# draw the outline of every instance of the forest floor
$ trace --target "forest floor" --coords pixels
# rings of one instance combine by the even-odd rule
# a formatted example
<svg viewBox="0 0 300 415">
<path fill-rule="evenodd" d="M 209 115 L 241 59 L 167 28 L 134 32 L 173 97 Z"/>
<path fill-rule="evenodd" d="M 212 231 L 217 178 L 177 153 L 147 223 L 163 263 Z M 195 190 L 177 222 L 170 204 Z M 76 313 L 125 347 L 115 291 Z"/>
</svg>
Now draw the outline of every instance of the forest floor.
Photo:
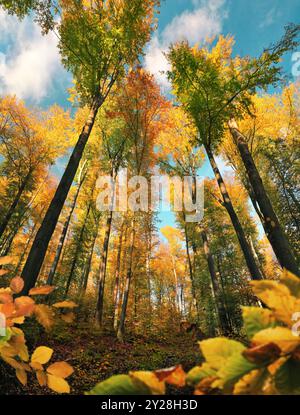
<svg viewBox="0 0 300 415">
<path fill-rule="evenodd" d="M 72 394 L 80 395 L 89 390 L 99 382 L 115 374 L 127 373 L 131 370 L 151 370 L 171 367 L 180 363 L 185 370 L 189 370 L 201 361 L 197 340 L 188 334 L 180 333 L 171 333 L 167 335 L 158 334 L 147 337 L 139 335 L 127 335 L 124 343 L 118 342 L 114 335 L 108 332 L 92 331 L 90 327 L 69 327 L 64 330 L 58 330 L 50 334 L 31 333 L 30 349 L 42 344 L 54 349 L 53 361 L 65 360 L 73 366 L 75 372 L 68 380 L 70 384 Z M 47 388 L 41 388 L 33 377 L 29 377 L 28 386 L 24 387 L 16 380 L 14 370 L 6 366 L 0 366 L 0 375 L 4 372 L 4 376 L 0 376 L 0 390 L 2 394 L 27 394 L 31 395 L 54 394 Z M 173 390 L 169 392 L 177 394 L 187 391 Z"/>
</svg>

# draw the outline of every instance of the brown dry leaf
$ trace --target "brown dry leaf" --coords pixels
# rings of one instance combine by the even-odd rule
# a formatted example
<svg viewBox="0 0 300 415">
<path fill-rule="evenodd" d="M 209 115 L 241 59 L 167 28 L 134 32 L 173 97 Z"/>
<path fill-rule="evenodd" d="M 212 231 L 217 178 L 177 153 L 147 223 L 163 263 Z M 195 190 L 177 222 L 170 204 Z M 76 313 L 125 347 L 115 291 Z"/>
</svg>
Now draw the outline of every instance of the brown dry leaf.
<svg viewBox="0 0 300 415">
<path fill-rule="evenodd" d="M 269 343 L 250 348 L 243 351 L 242 354 L 247 360 L 253 363 L 258 364 L 270 363 L 279 358 L 281 353 L 281 349 L 274 343 L 271 342 Z"/>
<path fill-rule="evenodd" d="M 9 271 L 4 269 L 0 269 L 0 276 L 6 275 Z"/>
</svg>

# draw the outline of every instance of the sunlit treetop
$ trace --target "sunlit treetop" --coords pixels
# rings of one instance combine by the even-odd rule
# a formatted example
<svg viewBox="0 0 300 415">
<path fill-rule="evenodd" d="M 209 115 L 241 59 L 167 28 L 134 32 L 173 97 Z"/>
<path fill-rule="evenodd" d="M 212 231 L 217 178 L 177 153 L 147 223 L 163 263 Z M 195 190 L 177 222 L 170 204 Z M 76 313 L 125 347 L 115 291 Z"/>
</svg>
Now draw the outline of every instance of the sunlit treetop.
<svg viewBox="0 0 300 415">
<path fill-rule="evenodd" d="M 286 28 L 284 36 L 279 42 L 267 49 L 257 58 L 243 57 L 232 57 L 233 38 L 220 36 L 216 43 L 209 43 L 199 48 L 196 44 L 193 48 L 186 42 L 181 42 L 171 46 L 168 54 L 168 58 L 171 64 L 171 69 L 168 73 L 175 94 L 186 110 L 193 119 L 200 133 L 200 141 L 209 146 L 217 146 L 223 134 L 225 125 L 231 117 L 240 118 L 251 111 L 251 97 L 259 89 L 266 90 L 270 84 L 277 85 L 282 78 L 282 72 L 279 64 L 283 54 L 296 47 L 298 43 L 296 39 L 299 33 L 300 26 L 291 24 Z"/>
<path fill-rule="evenodd" d="M 80 96 L 81 101 L 86 102 L 95 97 L 105 98 L 109 92 L 115 80 L 122 76 L 125 70 L 136 62 L 142 54 L 144 46 L 150 38 L 156 22 L 154 15 L 159 4 L 159 0 L 102 0 L 86 1 L 62 0 L 61 22 L 58 29 L 60 39 L 59 46 L 64 66 L 74 74 L 76 89 Z"/>
</svg>

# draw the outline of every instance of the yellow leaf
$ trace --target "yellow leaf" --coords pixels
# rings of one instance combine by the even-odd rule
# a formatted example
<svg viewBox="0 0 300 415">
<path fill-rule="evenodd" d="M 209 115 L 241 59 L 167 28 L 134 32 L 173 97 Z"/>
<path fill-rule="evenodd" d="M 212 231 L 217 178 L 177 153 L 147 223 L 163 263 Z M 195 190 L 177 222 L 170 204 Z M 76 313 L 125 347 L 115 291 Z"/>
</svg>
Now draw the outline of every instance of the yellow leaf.
<svg viewBox="0 0 300 415">
<path fill-rule="evenodd" d="M 41 347 L 36 348 L 31 358 L 31 362 L 36 362 L 41 364 L 45 364 L 46 363 L 51 359 L 53 352 L 54 351 L 50 348 L 43 346 L 39 346 Z"/>
<path fill-rule="evenodd" d="M 64 379 L 71 375 L 74 371 L 74 369 L 67 363 L 63 361 L 61 362 L 57 362 L 51 365 L 47 368 L 47 372 L 52 375 L 63 378 Z"/>
<path fill-rule="evenodd" d="M 236 354 L 240 354 L 245 348 L 245 346 L 238 342 L 233 340 L 228 339 L 224 337 L 220 337 L 201 341 L 200 344 L 201 351 L 210 367 L 217 370 L 223 367 L 223 365 L 227 362 L 228 358 Z"/>
<path fill-rule="evenodd" d="M 34 370 L 39 371 L 43 371 L 44 369 L 42 365 L 40 363 L 36 362 L 30 362 L 30 365 Z"/>
<path fill-rule="evenodd" d="M 25 317 L 23 316 L 15 318 L 13 318 L 12 321 L 14 324 L 23 324 L 25 320 Z"/>
<path fill-rule="evenodd" d="M 260 394 L 266 381 L 268 373 L 264 367 L 263 369 L 253 370 L 244 376 L 235 384 L 233 392 L 236 395 L 249 395 Z"/>
<path fill-rule="evenodd" d="M 41 370 L 37 370 L 39 371 L 36 371 L 36 375 L 38 382 L 40 386 L 46 386 L 47 384 L 47 376 L 45 372 Z"/>
<path fill-rule="evenodd" d="M 133 381 L 138 383 L 141 382 L 145 384 L 151 391 L 153 395 L 161 395 L 165 394 L 165 383 L 160 381 L 159 380 L 155 374 L 155 373 L 148 371 L 136 371 L 134 372 L 129 372 L 129 375 Z"/>
<path fill-rule="evenodd" d="M 284 285 L 273 281 L 269 281 L 251 281 L 251 285 L 253 286 L 253 291 L 268 307 L 272 309 L 275 318 L 280 321 L 284 323 L 290 327 L 294 324 L 292 320 L 292 315 L 300 309 L 300 300 L 290 294 L 290 290 Z"/>
<path fill-rule="evenodd" d="M 70 387 L 68 383 L 62 378 L 49 374 L 47 374 L 47 384 L 49 388 L 58 393 L 70 393 Z"/>
<path fill-rule="evenodd" d="M 273 328 L 268 328 L 256 333 L 252 340 L 253 344 L 266 344 L 271 342 L 277 345 L 281 349 L 283 353 L 289 353 L 296 349 L 300 344 L 300 338 L 293 335 L 290 329 L 283 327 L 275 327 Z"/>
<path fill-rule="evenodd" d="M 29 295 L 33 295 L 31 296 L 38 295 L 47 295 L 51 293 L 55 288 L 54 286 L 46 285 L 44 286 L 32 288 L 29 292 Z"/>
<path fill-rule="evenodd" d="M 35 316 L 38 322 L 47 330 L 51 329 L 54 323 L 54 314 L 52 308 L 44 304 L 39 304 L 35 306 L 34 311 Z"/>
<path fill-rule="evenodd" d="M 1 356 L 4 361 L 15 369 L 23 369 L 22 364 L 14 359 L 10 357 Z"/>
<path fill-rule="evenodd" d="M 69 313 L 61 315 L 61 319 L 67 323 L 71 323 L 73 322 L 75 318 L 75 314 L 72 312 Z"/>
<path fill-rule="evenodd" d="M 6 275 L 9 271 L 4 269 L 0 269 L 0 276 Z"/>
<path fill-rule="evenodd" d="M 20 293 L 22 290 L 24 286 L 24 280 L 20 277 L 14 277 L 11 281 L 10 285 L 10 289 L 15 293 Z"/>
<path fill-rule="evenodd" d="M 13 261 L 13 257 L 9 256 L 3 256 L 5 257 L 0 257 L 0 263 L 1 267 L 3 265 L 11 264 Z"/>
<path fill-rule="evenodd" d="M 16 375 L 19 381 L 25 386 L 27 383 L 27 375 L 26 371 L 22 368 L 23 369 L 16 369 Z"/>
<path fill-rule="evenodd" d="M 61 302 L 53 304 L 53 307 L 58 308 L 74 308 L 78 306 L 75 302 L 71 301 L 64 301 L 62 302 Z"/>
<path fill-rule="evenodd" d="M 280 278 L 280 282 L 287 286 L 289 289 L 292 295 L 298 298 L 300 297 L 300 279 L 296 276 L 287 270 L 285 269 L 282 273 Z"/>
</svg>

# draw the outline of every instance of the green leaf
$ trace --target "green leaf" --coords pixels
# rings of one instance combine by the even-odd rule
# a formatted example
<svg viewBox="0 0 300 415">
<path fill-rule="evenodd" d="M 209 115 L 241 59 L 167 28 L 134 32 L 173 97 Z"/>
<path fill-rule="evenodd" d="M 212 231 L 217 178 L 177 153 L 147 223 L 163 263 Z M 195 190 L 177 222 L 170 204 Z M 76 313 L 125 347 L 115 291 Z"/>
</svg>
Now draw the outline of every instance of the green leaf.
<svg viewBox="0 0 300 415">
<path fill-rule="evenodd" d="M 200 366 L 196 366 L 189 371 L 186 378 L 186 383 L 193 386 L 198 384 L 201 380 L 207 377 L 216 376 L 216 370 L 210 367 L 209 363 L 204 363 Z"/>
<path fill-rule="evenodd" d="M 242 311 L 244 324 L 244 328 L 248 338 L 251 339 L 258 332 L 266 328 L 273 327 L 277 324 L 276 323 L 271 311 L 270 310 L 256 307 L 242 307 Z"/>
<path fill-rule="evenodd" d="M 245 375 L 254 369 L 258 368 L 258 365 L 250 362 L 246 359 L 240 354 L 234 354 L 230 356 L 218 372 L 217 375 L 220 379 L 215 382 L 212 386 L 223 388 L 224 392 L 230 392 L 235 383 Z"/>
<path fill-rule="evenodd" d="M 280 367 L 277 371 L 275 375 L 275 385 L 277 390 L 282 394 L 300 394 L 300 362 L 290 359 Z"/>
<path fill-rule="evenodd" d="M 200 344 L 201 351 L 206 360 L 209 364 L 212 369 L 220 370 L 224 365 L 230 357 L 237 354 L 239 355 L 245 348 L 245 346 L 239 342 L 225 338 L 220 337 L 218 338 L 214 338 L 202 341 L 198 344 Z"/>
<path fill-rule="evenodd" d="M 151 393 L 150 389 L 142 382 L 133 381 L 129 375 L 116 375 L 104 381 L 99 383 L 90 391 L 85 394 L 87 395 L 150 395 Z"/>
</svg>

